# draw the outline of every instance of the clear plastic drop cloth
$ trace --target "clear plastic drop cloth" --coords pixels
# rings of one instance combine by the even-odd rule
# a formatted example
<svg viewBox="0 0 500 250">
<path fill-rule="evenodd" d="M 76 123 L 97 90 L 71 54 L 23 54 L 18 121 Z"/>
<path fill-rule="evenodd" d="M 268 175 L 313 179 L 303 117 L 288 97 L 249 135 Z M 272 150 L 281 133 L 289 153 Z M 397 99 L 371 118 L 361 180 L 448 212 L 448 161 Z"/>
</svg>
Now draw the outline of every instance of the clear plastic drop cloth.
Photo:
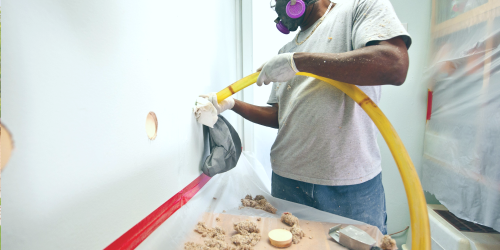
<svg viewBox="0 0 500 250">
<path fill-rule="evenodd" d="M 500 18 L 493 16 L 498 12 L 487 12 L 483 23 L 471 18 L 471 25 L 446 35 L 433 39 L 431 54 L 434 58 L 425 75 L 432 93 L 432 102 L 431 117 L 427 124 L 425 135 L 422 174 L 422 182 L 424 189 L 435 195 L 438 200 L 457 216 L 463 219 L 484 225 L 500 231 L 500 46 Z"/>
<path fill-rule="evenodd" d="M 271 196 L 271 183 L 263 167 L 251 153 L 243 152 L 235 168 L 227 172 L 215 176 L 186 204 L 177 211 L 140 244 L 137 249 L 182 249 L 186 240 L 186 236 L 192 233 L 197 223 L 208 214 L 219 214 L 223 218 L 230 216 L 247 216 L 267 218 L 280 218 L 283 212 L 290 212 L 301 220 L 313 221 L 327 223 L 349 224 L 364 228 L 367 232 L 372 234 L 378 242 L 383 236 L 376 227 L 367 225 L 361 222 L 318 210 L 307 206 L 282 200 Z M 253 196 L 262 195 L 277 209 L 277 213 L 273 214 L 253 208 L 240 208 L 241 200 L 248 194 Z M 325 240 L 328 233 L 328 227 L 324 230 Z"/>
</svg>

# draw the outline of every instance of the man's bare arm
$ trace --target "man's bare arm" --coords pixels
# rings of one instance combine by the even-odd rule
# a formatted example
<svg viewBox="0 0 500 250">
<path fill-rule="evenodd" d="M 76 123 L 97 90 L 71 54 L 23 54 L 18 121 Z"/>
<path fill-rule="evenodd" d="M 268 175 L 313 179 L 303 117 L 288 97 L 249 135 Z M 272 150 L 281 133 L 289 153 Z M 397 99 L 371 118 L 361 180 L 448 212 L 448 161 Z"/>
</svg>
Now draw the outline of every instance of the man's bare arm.
<svg viewBox="0 0 500 250">
<path fill-rule="evenodd" d="M 299 52 L 295 53 L 293 58 L 296 66 L 299 71 L 307 72 L 339 81 L 361 86 L 370 85 L 400 85 L 404 83 L 407 73 L 409 64 L 409 60 L 406 45 L 400 36 L 389 40 L 383 41 L 372 42 L 363 48 L 343 53 L 303 53 Z"/>
<path fill-rule="evenodd" d="M 273 104 L 273 106 L 269 106 L 265 107 L 252 105 L 235 99 L 235 104 L 232 110 L 240 115 L 246 119 L 252 122 L 262 125 L 274 128 L 279 128 L 278 117 L 278 111 L 279 107 L 278 104 Z"/>
</svg>

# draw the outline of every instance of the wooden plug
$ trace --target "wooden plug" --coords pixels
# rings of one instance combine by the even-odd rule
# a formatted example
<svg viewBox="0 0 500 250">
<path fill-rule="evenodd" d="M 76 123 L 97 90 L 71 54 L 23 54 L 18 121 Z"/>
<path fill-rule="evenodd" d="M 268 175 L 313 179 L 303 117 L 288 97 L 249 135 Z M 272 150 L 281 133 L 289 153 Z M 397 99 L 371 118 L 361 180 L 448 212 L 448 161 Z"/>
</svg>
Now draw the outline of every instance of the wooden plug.
<svg viewBox="0 0 500 250">
<path fill-rule="evenodd" d="M 270 240 L 271 245 L 282 248 L 289 247 L 291 246 L 292 242 L 292 235 L 290 231 L 283 229 L 275 229 L 271 231 L 270 231 L 268 235 Z"/>
</svg>

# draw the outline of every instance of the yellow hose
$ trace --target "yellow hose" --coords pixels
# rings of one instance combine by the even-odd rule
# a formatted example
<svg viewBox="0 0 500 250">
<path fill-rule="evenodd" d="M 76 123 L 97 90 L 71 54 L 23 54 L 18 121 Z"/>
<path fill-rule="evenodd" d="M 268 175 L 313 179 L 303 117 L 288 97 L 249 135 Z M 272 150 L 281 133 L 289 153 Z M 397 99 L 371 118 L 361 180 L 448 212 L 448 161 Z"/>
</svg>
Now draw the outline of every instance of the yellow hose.
<svg viewBox="0 0 500 250">
<path fill-rule="evenodd" d="M 255 83 L 260 73 L 261 72 L 258 72 L 251 74 L 241 79 L 230 85 L 224 89 L 218 92 L 217 95 L 218 103 L 230 96 Z"/>
<path fill-rule="evenodd" d="M 341 90 L 359 104 L 369 116 L 378 128 L 386 142 L 391 152 L 398 167 L 406 192 L 409 206 L 412 231 L 412 249 L 417 250 L 431 250 L 430 235 L 430 228 L 425 197 L 423 191 L 418 175 L 408 154 L 402 142 L 397 133 L 387 118 L 375 103 L 361 90 L 357 86 L 337 81 L 327 78 L 304 72 L 299 72 L 297 75 L 312 77 L 328 83 Z M 234 83 L 216 94 L 219 102 L 256 82 L 259 72 L 256 72 Z"/>
</svg>

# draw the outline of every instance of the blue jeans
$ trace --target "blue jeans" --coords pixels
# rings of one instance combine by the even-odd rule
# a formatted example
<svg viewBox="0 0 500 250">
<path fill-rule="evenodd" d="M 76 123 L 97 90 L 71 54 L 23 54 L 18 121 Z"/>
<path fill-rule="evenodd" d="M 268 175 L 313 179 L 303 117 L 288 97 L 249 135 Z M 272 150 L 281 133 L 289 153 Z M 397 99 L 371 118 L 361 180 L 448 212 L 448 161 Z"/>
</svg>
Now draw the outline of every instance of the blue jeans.
<svg viewBox="0 0 500 250">
<path fill-rule="evenodd" d="M 387 219 L 385 197 L 381 174 L 366 182 L 354 185 L 338 186 L 332 186 L 318 185 L 294 180 L 277 175 L 273 171 L 272 176 L 272 196 L 278 198 L 297 203 L 306 205 L 317 209 L 359 221 L 378 227 L 383 234 L 387 234 L 387 229 L 386 225 Z"/>
</svg>

